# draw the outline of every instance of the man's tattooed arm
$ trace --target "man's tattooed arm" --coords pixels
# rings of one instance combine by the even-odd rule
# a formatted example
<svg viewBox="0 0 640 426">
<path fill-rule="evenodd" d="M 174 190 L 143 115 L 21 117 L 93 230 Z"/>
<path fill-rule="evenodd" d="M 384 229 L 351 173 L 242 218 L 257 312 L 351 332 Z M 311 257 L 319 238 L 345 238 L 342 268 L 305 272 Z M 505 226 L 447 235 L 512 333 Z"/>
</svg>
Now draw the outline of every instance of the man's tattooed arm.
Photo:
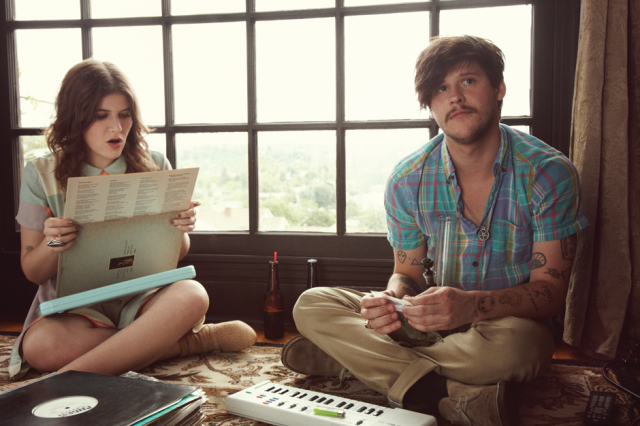
<svg viewBox="0 0 640 426">
<path fill-rule="evenodd" d="M 26 252 L 28 252 L 34 249 L 34 247 L 32 246 L 26 246 L 25 249 Z"/>
<path fill-rule="evenodd" d="M 412 279 L 408 277 L 403 276 L 399 276 L 399 280 L 403 285 L 403 289 L 405 290 L 406 294 L 411 296 L 415 296 L 421 292 L 420 288 L 416 282 Z"/>
</svg>

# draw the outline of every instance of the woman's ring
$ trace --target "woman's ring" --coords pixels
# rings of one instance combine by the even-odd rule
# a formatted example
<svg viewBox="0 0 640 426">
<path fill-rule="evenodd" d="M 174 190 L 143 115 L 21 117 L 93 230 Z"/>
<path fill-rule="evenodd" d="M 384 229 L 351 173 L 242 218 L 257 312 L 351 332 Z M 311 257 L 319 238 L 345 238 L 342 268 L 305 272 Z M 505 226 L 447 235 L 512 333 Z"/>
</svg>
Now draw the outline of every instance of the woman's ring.
<svg viewBox="0 0 640 426">
<path fill-rule="evenodd" d="M 66 243 L 60 241 L 54 238 L 53 239 L 49 241 L 46 245 L 49 247 L 61 247 L 65 245 Z"/>
<path fill-rule="evenodd" d="M 370 321 L 368 318 L 366 321 L 365 319 L 365 323 L 364 325 L 366 329 L 371 329 L 370 325 Z"/>
</svg>

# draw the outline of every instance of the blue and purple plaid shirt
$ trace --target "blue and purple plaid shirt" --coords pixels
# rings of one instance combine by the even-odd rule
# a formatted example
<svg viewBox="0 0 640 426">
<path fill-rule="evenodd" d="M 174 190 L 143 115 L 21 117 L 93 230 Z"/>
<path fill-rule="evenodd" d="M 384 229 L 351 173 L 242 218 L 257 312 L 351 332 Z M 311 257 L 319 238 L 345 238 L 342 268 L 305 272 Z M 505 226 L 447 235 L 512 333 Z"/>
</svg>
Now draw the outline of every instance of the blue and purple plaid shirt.
<svg viewBox="0 0 640 426">
<path fill-rule="evenodd" d="M 501 143 L 493 168 L 495 180 L 484 214 L 484 224 L 490 232 L 490 237 L 485 243 L 477 236 L 478 226 L 458 213 L 464 206 L 454 167 L 447 149 L 444 135 L 440 134 L 400 162 L 394 169 L 388 181 L 385 196 L 389 243 L 398 250 L 414 249 L 427 242 L 429 257 L 434 258 L 438 216 L 460 216 L 462 228 L 458 246 L 459 259 L 456 270 L 456 281 L 466 290 L 493 290 L 506 288 L 529 281 L 533 242 L 554 240 L 568 237 L 589 224 L 582 212 L 578 174 L 572 163 L 561 153 L 536 138 L 501 124 Z"/>
</svg>

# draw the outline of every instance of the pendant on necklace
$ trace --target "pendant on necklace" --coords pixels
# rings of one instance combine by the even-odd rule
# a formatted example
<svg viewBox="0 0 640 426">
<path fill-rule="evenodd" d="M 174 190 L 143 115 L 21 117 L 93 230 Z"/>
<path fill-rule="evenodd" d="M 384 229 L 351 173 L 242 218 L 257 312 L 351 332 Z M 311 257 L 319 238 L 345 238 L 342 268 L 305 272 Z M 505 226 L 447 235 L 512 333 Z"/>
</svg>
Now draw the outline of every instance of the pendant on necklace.
<svg viewBox="0 0 640 426">
<path fill-rule="evenodd" d="M 490 238 L 490 234 L 488 230 L 484 227 L 486 226 L 482 226 L 480 230 L 477 232 L 478 236 L 482 241 L 486 241 Z"/>
</svg>

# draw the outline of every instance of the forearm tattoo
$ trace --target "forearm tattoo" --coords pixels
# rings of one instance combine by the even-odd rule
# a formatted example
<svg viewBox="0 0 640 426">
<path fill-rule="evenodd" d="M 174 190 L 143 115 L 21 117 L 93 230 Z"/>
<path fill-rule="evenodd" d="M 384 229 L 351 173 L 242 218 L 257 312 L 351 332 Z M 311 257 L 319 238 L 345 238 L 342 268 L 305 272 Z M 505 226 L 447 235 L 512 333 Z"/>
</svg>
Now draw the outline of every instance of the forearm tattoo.
<svg viewBox="0 0 640 426">
<path fill-rule="evenodd" d="M 403 285 L 402 288 L 403 289 L 405 294 L 411 296 L 415 296 L 418 294 L 415 290 L 410 287 L 406 285 Z"/>
<path fill-rule="evenodd" d="M 26 252 L 28 252 L 34 249 L 34 247 L 32 246 L 26 246 L 25 249 Z"/>
<path fill-rule="evenodd" d="M 477 304 L 477 310 L 481 312 L 482 313 L 487 313 L 494 309 L 495 305 L 495 299 L 491 296 L 485 296 L 480 298 Z"/>
<path fill-rule="evenodd" d="M 540 310 L 534 300 L 533 296 L 527 287 L 526 287 L 523 283 L 522 286 L 526 291 L 529 298 L 536 311 L 539 312 Z"/>
<path fill-rule="evenodd" d="M 406 253 L 403 251 L 398 251 L 398 261 L 403 264 L 404 264 L 405 260 L 406 262 L 407 257 Z"/>
<path fill-rule="evenodd" d="M 534 290 L 535 296 L 538 297 L 545 297 L 550 301 L 548 302 L 553 302 L 553 295 L 550 289 L 546 285 L 542 287 L 542 291 L 540 291 Z"/>
<path fill-rule="evenodd" d="M 513 291 L 508 291 L 501 295 L 498 301 L 502 304 L 507 304 L 516 307 L 520 306 L 521 302 L 521 297 L 517 292 Z"/>
<path fill-rule="evenodd" d="M 411 291 L 409 292 L 408 290 L 408 294 L 414 296 L 420 293 L 420 288 L 418 284 L 412 279 L 404 276 L 400 276 L 399 281 L 403 284 L 405 284 L 405 288 L 409 287 Z"/>
<path fill-rule="evenodd" d="M 568 260 L 573 261 L 575 257 L 577 245 L 577 235 L 575 234 L 568 237 L 564 238 L 560 240 L 562 252 L 562 256 L 564 260 Z"/>
<path fill-rule="evenodd" d="M 546 258 L 543 253 L 537 252 L 533 254 L 531 262 L 531 270 L 539 268 L 544 266 L 547 262 Z"/>
</svg>

